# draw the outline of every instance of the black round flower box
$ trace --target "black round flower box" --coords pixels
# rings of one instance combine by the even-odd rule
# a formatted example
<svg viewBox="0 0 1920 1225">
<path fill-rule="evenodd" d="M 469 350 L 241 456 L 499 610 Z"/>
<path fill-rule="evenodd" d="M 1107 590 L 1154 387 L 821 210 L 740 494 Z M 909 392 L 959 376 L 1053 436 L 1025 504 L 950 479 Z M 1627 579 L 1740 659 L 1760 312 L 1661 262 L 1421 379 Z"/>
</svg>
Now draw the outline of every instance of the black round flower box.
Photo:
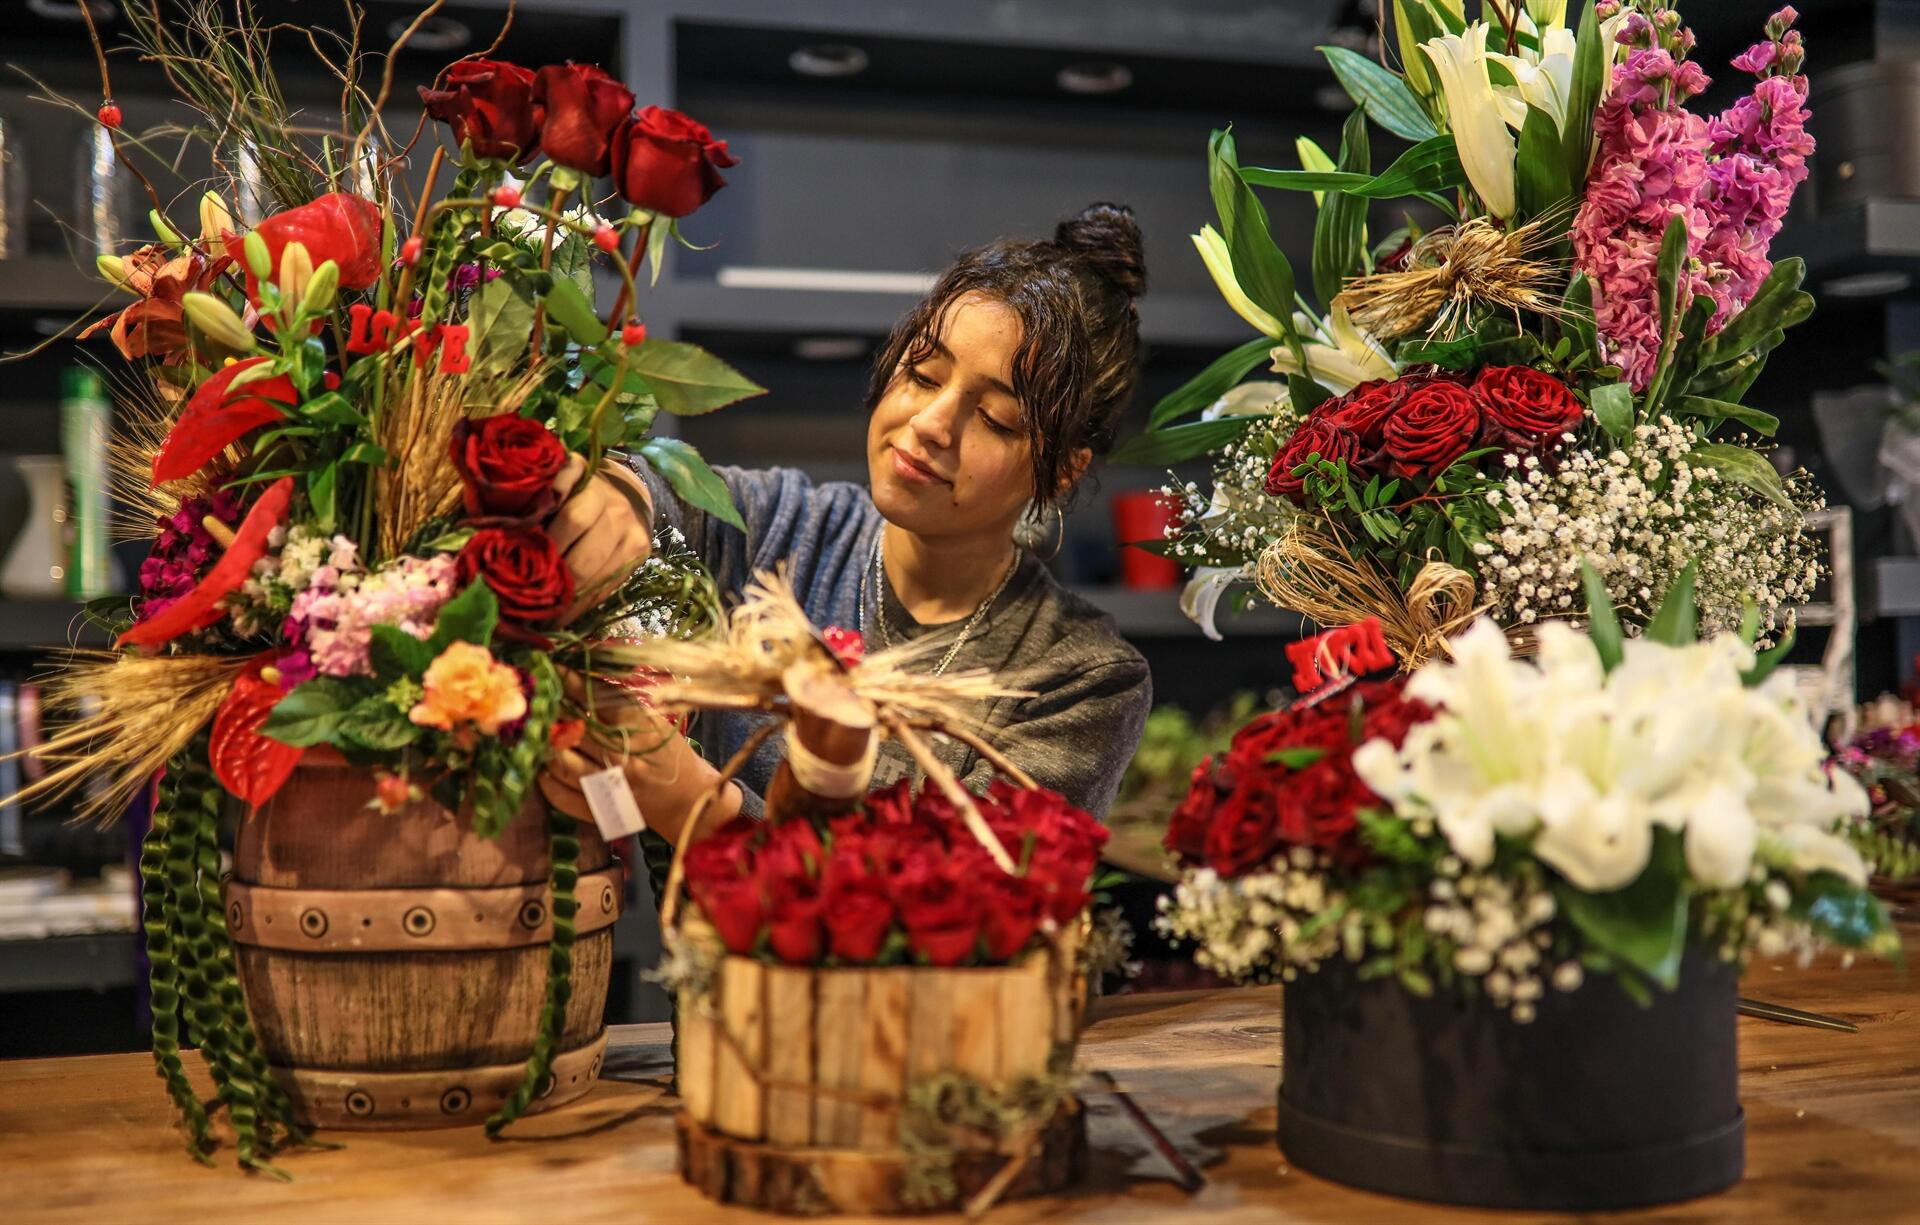
<svg viewBox="0 0 1920 1225">
<path fill-rule="evenodd" d="M 1635 1004 L 1610 978 L 1596 977 L 1569 994 L 1548 988 L 1532 1023 L 1519 1024 L 1485 998 L 1441 991 L 1422 999 L 1390 977 L 1362 981 L 1355 965 L 1337 957 L 1285 988 L 1283 1075 L 1279 1096 L 1278 1141 L 1293 1166 L 1365 1190 L 1429 1201 L 1488 1207 L 1567 1211 L 1621 1209 L 1668 1202 L 1720 1191 L 1740 1179 L 1744 1162 L 1744 1117 L 1737 1097 L 1736 972 L 1708 956 L 1688 952 L 1676 992 L 1655 992 L 1651 1006 Z"/>
</svg>

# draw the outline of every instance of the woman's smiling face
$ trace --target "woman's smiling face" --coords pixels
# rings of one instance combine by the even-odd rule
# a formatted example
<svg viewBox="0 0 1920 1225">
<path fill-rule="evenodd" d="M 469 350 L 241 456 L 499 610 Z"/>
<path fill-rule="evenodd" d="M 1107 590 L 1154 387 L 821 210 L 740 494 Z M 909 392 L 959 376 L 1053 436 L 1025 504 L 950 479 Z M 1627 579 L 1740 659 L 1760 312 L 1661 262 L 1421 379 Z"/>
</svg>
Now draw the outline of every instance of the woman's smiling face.
<svg viewBox="0 0 1920 1225">
<path fill-rule="evenodd" d="M 967 293 L 954 300 L 943 316 L 931 356 L 911 366 L 904 357 L 871 416 L 868 434 L 869 479 L 874 502 L 886 519 L 904 529 L 927 537 L 960 536 L 1009 530 L 1033 494 L 1032 458 L 1023 411 L 1013 392 L 1013 366 L 1022 335 L 1021 320 L 1009 306 L 985 294 Z"/>
</svg>

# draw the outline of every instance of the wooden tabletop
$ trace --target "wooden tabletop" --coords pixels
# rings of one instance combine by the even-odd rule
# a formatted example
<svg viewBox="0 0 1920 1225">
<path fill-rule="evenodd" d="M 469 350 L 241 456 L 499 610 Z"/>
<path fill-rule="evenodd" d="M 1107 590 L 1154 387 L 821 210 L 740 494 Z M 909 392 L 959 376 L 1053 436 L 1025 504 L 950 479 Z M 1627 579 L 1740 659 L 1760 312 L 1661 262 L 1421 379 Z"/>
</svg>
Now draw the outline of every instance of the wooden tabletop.
<svg viewBox="0 0 1920 1225">
<path fill-rule="evenodd" d="M 712 1205 L 681 1184 L 676 1175 L 664 1025 L 616 1028 L 603 1081 L 580 1102 L 516 1124 L 504 1142 L 490 1143 L 478 1131 L 341 1134 L 344 1149 L 288 1156 L 291 1184 L 239 1174 L 224 1150 L 214 1170 L 190 1162 L 168 1120 L 169 1106 L 145 1054 L 0 1062 L 0 1221 L 86 1223 L 338 1222 L 349 1225 L 401 1222 L 765 1222 L 765 1217 Z M 1066 1195 L 1005 1205 L 989 1216 L 998 1225 L 1242 1222 L 1462 1221 L 1483 1215 L 1357 1193 L 1288 1168 L 1273 1142 L 1280 1027 L 1275 989 L 1132 995 L 1101 1002 L 1081 1048 L 1080 1067 L 1107 1069 L 1187 1152 L 1206 1162 L 1207 1186 L 1193 1198 L 1181 1193 L 1112 1100 L 1087 1088 L 1094 1155 L 1088 1182 Z M 1723 1195 L 1620 1218 L 1697 1223 L 1920 1221 L 1920 980 L 1879 962 L 1843 970 L 1828 962 L 1806 969 L 1762 964 L 1746 980 L 1746 995 L 1851 1019 L 1858 1035 L 1742 1019 L 1742 1095 L 1749 1122 L 1747 1178 Z M 1909 928 L 1908 961 L 1920 960 L 1920 928 Z"/>
</svg>

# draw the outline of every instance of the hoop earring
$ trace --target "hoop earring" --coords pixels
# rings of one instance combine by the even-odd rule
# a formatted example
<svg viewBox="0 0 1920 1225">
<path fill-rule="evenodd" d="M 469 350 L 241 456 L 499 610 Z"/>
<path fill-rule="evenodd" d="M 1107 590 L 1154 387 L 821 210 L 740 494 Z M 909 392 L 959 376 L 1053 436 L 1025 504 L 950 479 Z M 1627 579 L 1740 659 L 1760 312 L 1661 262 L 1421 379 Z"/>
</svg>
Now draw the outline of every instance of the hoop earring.
<svg viewBox="0 0 1920 1225">
<path fill-rule="evenodd" d="M 1057 524 L 1057 534 L 1054 546 L 1047 556 L 1045 560 L 1050 561 L 1056 559 L 1064 545 L 1065 534 L 1064 517 L 1064 511 L 1056 504 L 1055 509 Z"/>
</svg>

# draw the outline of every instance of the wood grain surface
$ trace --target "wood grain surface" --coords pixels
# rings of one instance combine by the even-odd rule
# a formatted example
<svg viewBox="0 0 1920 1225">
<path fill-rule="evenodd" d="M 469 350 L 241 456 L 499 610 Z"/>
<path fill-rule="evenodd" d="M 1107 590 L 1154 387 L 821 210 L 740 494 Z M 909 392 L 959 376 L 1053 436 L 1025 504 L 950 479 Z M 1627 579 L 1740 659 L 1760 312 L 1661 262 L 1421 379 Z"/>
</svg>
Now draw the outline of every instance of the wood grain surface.
<svg viewBox="0 0 1920 1225">
<path fill-rule="evenodd" d="M 471 1130 L 341 1135 L 346 1148 L 287 1156 L 290 1185 L 238 1174 L 224 1149 L 209 1170 L 186 1158 L 145 1054 L 0 1063 L 0 1165 L 8 1186 L 0 1218 L 9 1223 L 227 1222 L 332 1223 L 443 1222 L 765 1222 L 773 1218 L 710 1205 L 675 1174 L 674 1100 L 663 1092 L 669 1066 L 664 1025 L 615 1029 L 601 1083 L 581 1100 L 516 1124 L 498 1144 Z M 1219 1154 L 1204 1167 L 1209 1184 L 1191 1199 L 1176 1188 L 1110 1098 L 1083 1082 L 1093 1152 L 1088 1179 L 1061 1195 L 1004 1205 L 987 1219 L 1007 1225 L 1184 1225 L 1192 1223 L 1458 1222 L 1488 1216 L 1357 1193 L 1288 1169 L 1272 1138 L 1280 1034 L 1277 991 L 1259 989 L 1124 997 L 1099 1002 L 1080 1048 L 1080 1067 L 1106 1069 L 1187 1152 Z M 1748 1176 L 1722 1196 L 1600 1220 L 1718 1223 L 1810 1222 L 1816 1225 L 1920 1221 L 1920 979 L 1879 963 L 1844 970 L 1825 962 L 1810 969 L 1757 966 L 1742 989 L 1749 996 L 1848 1018 L 1861 1028 L 1853 1035 L 1744 1019 L 1740 1023 L 1743 1102 L 1749 1118 Z M 1920 928 L 1908 927 L 1908 962 L 1920 961 Z M 1490 1219 L 1548 1220 L 1537 1213 Z M 196 1056 L 187 1062 L 205 1088 Z"/>
</svg>

